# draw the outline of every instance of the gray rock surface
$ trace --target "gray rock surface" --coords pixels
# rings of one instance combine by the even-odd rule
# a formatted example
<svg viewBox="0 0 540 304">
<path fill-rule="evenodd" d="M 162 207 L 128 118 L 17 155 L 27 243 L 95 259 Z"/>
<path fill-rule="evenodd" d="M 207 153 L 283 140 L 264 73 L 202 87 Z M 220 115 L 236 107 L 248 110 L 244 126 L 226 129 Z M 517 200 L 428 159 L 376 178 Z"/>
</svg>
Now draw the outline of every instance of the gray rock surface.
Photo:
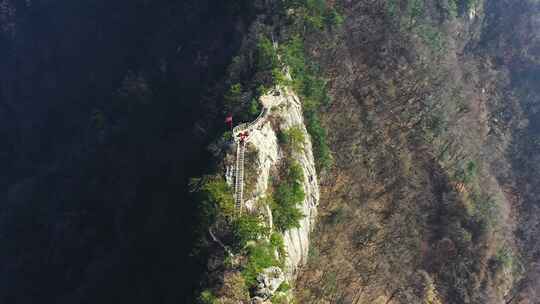
<svg viewBox="0 0 540 304">
<path fill-rule="evenodd" d="M 271 121 L 278 121 L 281 129 L 285 130 L 296 125 L 303 131 L 306 140 L 302 151 L 293 153 L 292 157 L 299 163 L 305 174 L 304 187 L 305 199 L 299 207 L 305 216 L 300 222 L 300 227 L 288 230 L 284 234 L 284 239 L 287 256 L 285 262 L 285 270 L 288 280 L 294 280 L 298 268 L 306 263 L 309 247 L 309 235 L 312 230 L 317 214 L 317 209 L 319 202 L 319 189 L 317 175 L 310 137 L 304 125 L 302 106 L 298 97 L 293 91 L 287 88 L 279 88 L 279 94 L 271 92 L 261 97 L 261 101 L 266 108 L 270 110 L 269 118 L 250 134 L 249 140 L 258 150 L 257 168 L 258 168 L 256 185 L 251 199 L 244 202 L 246 209 L 252 212 L 256 211 L 257 201 L 265 196 L 270 182 L 271 170 L 276 166 L 283 156 L 279 148 L 276 132 L 272 127 Z M 268 218 L 270 227 L 273 226 L 271 214 Z M 268 214 L 268 210 L 258 210 L 264 214 Z"/>
<path fill-rule="evenodd" d="M 273 296 L 276 291 L 279 287 L 285 280 L 285 276 L 282 270 L 278 267 L 270 267 L 263 270 L 257 277 L 257 288 L 255 292 L 256 297 L 263 299 L 267 299 Z"/>
</svg>

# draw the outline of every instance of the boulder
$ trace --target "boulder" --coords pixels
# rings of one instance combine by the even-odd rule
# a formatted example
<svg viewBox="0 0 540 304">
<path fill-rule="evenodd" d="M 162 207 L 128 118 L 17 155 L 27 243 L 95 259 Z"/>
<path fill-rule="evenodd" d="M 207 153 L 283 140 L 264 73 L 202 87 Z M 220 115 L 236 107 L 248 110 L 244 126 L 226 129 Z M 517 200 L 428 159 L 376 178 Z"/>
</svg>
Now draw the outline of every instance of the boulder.
<svg viewBox="0 0 540 304">
<path fill-rule="evenodd" d="M 257 286 L 255 292 L 255 296 L 262 299 L 267 299 L 273 296 L 276 291 L 279 287 L 285 280 L 285 276 L 282 270 L 278 267 L 270 267 L 263 270 L 257 277 Z"/>
</svg>

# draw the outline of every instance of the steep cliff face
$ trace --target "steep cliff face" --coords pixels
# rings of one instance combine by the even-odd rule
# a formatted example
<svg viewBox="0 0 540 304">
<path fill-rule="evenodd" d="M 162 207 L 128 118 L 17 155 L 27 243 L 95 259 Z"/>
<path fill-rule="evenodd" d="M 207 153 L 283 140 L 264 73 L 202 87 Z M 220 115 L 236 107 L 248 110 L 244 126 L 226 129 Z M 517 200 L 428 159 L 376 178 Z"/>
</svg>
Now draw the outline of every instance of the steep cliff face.
<svg viewBox="0 0 540 304">
<path fill-rule="evenodd" d="M 264 107 L 270 109 L 270 114 L 267 122 L 263 124 L 261 130 L 256 130 L 250 136 L 250 141 L 258 151 L 257 166 L 257 184 L 250 200 L 246 201 L 246 206 L 253 211 L 256 202 L 264 197 L 268 190 L 268 186 L 271 182 L 271 173 L 276 167 L 285 155 L 279 146 L 276 134 L 277 130 L 285 130 L 295 127 L 299 127 L 305 139 L 302 149 L 289 156 L 299 163 L 305 177 L 303 185 L 305 197 L 299 208 L 304 216 L 300 221 L 299 227 L 288 230 L 284 232 L 285 247 L 287 252 L 286 263 L 286 271 L 290 280 L 294 279 L 298 268 L 306 263 L 309 249 L 309 235 L 313 228 L 317 214 L 317 207 L 319 203 L 319 189 L 317 175 L 310 137 L 304 124 L 301 101 L 291 89 L 285 87 L 275 92 L 262 96 L 261 101 Z M 271 214 L 267 212 L 271 228 L 273 226 Z M 276 121 L 276 126 L 272 126 L 272 121 Z"/>
<path fill-rule="evenodd" d="M 301 100 L 290 88 L 284 87 L 262 96 L 260 100 L 263 106 L 271 111 L 265 122 L 251 133 L 248 141 L 257 151 L 257 157 L 255 167 L 256 184 L 252 193 L 246 193 L 249 199 L 245 202 L 248 212 L 260 212 L 268 216 L 268 222 L 270 227 L 274 226 L 270 209 L 267 205 L 263 206 L 264 210 L 257 210 L 257 202 L 264 199 L 268 192 L 269 185 L 272 183 L 271 176 L 285 156 L 298 161 L 305 177 L 303 185 L 305 197 L 299 208 L 304 216 L 299 223 L 299 227 L 290 229 L 284 232 L 284 237 L 286 252 L 286 270 L 289 280 L 293 281 L 298 268 L 306 263 L 309 249 L 309 235 L 313 228 L 317 213 L 317 207 L 319 203 L 319 189 L 317 175 L 313 156 L 311 140 L 304 124 Z M 286 155 L 280 147 L 277 138 L 277 131 L 286 130 L 297 126 L 301 131 L 305 139 L 301 150 L 293 151 L 292 155 Z"/>
<path fill-rule="evenodd" d="M 230 140 L 219 171 L 206 184 L 219 185 L 220 181 L 226 181 L 229 187 L 219 190 L 214 186 L 201 186 L 213 193 L 221 193 L 217 199 L 213 199 L 221 209 L 221 216 L 217 216 L 209 227 L 211 239 L 209 245 L 210 253 L 207 289 L 201 293 L 200 301 L 204 303 L 235 301 L 259 303 L 265 301 L 288 302 L 292 301 L 291 285 L 295 282 L 299 268 L 305 265 L 308 256 L 311 232 L 316 219 L 319 200 L 319 187 L 311 140 L 305 126 L 301 100 L 288 86 L 278 85 L 258 99 L 263 110 L 254 121 L 238 125 L 232 132 L 234 140 Z M 227 189 L 232 189 L 234 193 L 229 193 Z"/>
</svg>

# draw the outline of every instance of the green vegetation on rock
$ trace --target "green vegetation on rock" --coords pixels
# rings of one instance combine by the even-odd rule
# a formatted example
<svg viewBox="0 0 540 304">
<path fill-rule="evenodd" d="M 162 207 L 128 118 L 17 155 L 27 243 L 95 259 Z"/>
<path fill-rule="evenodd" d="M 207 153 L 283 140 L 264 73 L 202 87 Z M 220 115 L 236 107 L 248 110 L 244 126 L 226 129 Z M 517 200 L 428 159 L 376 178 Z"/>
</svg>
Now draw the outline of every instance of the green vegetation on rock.
<svg viewBox="0 0 540 304">
<path fill-rule="evenodd" d="M 242 271 L 242 274 L 245 280 L 247 286 L 253 286 L 256 282 L 256 278 L 258 274 L 262 272 L 263 269 L 274 266 L 282 266 L 280 262 L 275 255 L 276 249 L 271 243 L 265 240 L 263 240 L 253 245 L 248 247 L 247 251 L 247 256 L 248 260 Z"/>
<path fill-rule="evenodd" d="M 313 146 L 313 151 L 318 169 L 324 169 L 329 167 L 332 163 L 330 151 L 326 140 L 327 132 L 320 122 L 319 113 L 320 108 L 329 104 L 330 100 L 326 90 L 326 81 L 319 76 L 319 70 L 317 66 L 311 63 L 306 59 L 304 42 L 300 36 L 296 35 L 280 47 L 282 52 L 284 61 L 290 68 L 291 75 L 293 80 L 293 87 L 298 94 L 302 97 L 305 122 L 307 130 L 311 137 Z"/>
<path fill-rule="evenodd" d="M 242 101 L 242 86 L 239 82 L 235 84 L 231 85 L 229 89 L 224 96 L 224 105 L 227 110 L 230 111 L 235 107 L 237 107 Z"/>
<path fill-rule="evenodd" d="M 249 241 L 256 241 L 264 237 L 267 237 L 269 232 L 269 228 L 265 227 L 260 217 L 254 215 L 248 214 L 244 214 L 234 220 L 232 226 L 233 236 L 235 248 L 239 249 L 243 248 L 247 245 Z"/>
<path fill-rule="evenodd" d="M 297 153 L 303 151 L 305 140 L 304 132 L 300 126 L 293 126 L 288 129 L 282 131 L 278 133 L 278 138 L 281 144 L 285 145 L 288 148 Z"/>
<path fill-rule="evenodd" d="M 339 11 L 337 10 L 335 6 L 329 5 L 328 1 L 324 0 L 283 0 L 285 9 L 293 11 L 294 20 L 297 24 L 297 26 L 308 28 L 310 30 L 322 30 L 326 27 L 340 26 L 343 22 L 343 17 Z"/>
<path fill-rule="evenodd" d="M 218 215 L 227 218 L 232 218 L 235 212 L 235 208 L 232 190 L 221 176 L 217 175 L 212 176 L 205 176 L 201 178 L 195 178 L 190 181 L 190 185 L 193 192 L 197 194 L 200 207 L 203 217 L 207 223 L 203 226 L 208 226 Z"/>
<path fill-rule="evenodd" d="M 217 299 L 210 290 L 204 290 L 200 295 L 198 299 L 198 303 L 201 304 L 215 304 L 217 303 Z"/>
<path fill-rule="evenodd" d="M 274 224 L 278 230 L 283 231 L 293 228 L 299 227 L 299 222 L 304 216 L 298 206 L 303 202 L 305 195 L 303 188 L 304 177 L 303 170 L 297 162 L 292 161 L 286 165 L 284 177 L 282 179 L 276 187 L 271 204 L 272 213 Z"/>
</svg>

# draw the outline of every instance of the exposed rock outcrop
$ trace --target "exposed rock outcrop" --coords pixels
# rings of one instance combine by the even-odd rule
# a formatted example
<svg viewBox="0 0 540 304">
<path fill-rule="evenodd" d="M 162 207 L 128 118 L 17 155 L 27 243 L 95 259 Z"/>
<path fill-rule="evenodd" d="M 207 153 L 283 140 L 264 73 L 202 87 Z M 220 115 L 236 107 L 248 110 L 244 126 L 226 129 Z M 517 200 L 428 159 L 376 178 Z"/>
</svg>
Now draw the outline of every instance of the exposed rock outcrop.
<svg viewBox="0 0 540 304">
<path fill-rule="evenodd" d="M 300 208 L 305 217 L 300 222 L 300 227 L 286 231 L 284 237 L 286 249 L 288 254 L 286 265 L 288 277 L 293 278 L 298 267 L 302 265 L 306 262 L 309 248 L 309 235 L 312 230 L 317 213 L 317 207 L 319 203 L 319 189 L 317 176 L 313 154 L 311 141 L 304 124 L 302 112 L 302 107 L 298 97 L 292 91 L 286 90 L 282 97 L 285 101 L 276 114 L 282 119 L 280 123 L 280 128 L 285 129 L 295 126 L 299 126 L 305 136 L 306 140 L 303 151 L 299 153 L 293 153 L 293 156 L 298 162 L 304 171 L 304 188 L 305 198 Z"/>
<path fill-rule="evenodd" d="M 267 299 L 273 296 L 281 284 L 285 281 L 285 277 L 283 271 L 278 267 L 270 267 L 263 270 L 257 277 L 257 288 L 255 292 L 255 296 L 263 299 Z"/>
<path fill-rule="evenodd" d="M 291 127 L 299 127 L 304 134 L 305 142 L 302 150 L 294 152 L 289 156 L 296 160 L 304 172 L 304 188 L 305 198 L 299 208 L 305 216 L 300 222 L 299 228 L 290 229 L 284 233 L 284 241 L 287 254 L 284 269 L 288 280 L 294 279 L 296 270 L 306 262 L 309 248 L 309 235 L 312 229 L 317 213 L 317 207 L 319 203 L 319 188 L 317 180 L 317 176 L 310 137 L 305 127 L 302 112 L 302 106 L 298 97 L 293 91 L 287 88 L 280 88 L 261 97 L 261 103 L 269 112 L 266 119 L 253 129 L 249 137 L 248 142 L 256 147 L 258 154 L 255 167 L 257 171 L 251 173 L 256 175 L 256 184 L 252 193 L 245 193 L 244 208 L 250 212 L 259 212 L 267 215 L 269 227 L 273 227 L 271 211 L 268 206 L 261 207 L 257 202 L 265 197 L 269 186 L 272 172 L 285 155 L 278 145 L 276 129 L 286 130 Z M 257 208 L 264 208 L 264 210 L 257 210 Z"/>
</svg>

